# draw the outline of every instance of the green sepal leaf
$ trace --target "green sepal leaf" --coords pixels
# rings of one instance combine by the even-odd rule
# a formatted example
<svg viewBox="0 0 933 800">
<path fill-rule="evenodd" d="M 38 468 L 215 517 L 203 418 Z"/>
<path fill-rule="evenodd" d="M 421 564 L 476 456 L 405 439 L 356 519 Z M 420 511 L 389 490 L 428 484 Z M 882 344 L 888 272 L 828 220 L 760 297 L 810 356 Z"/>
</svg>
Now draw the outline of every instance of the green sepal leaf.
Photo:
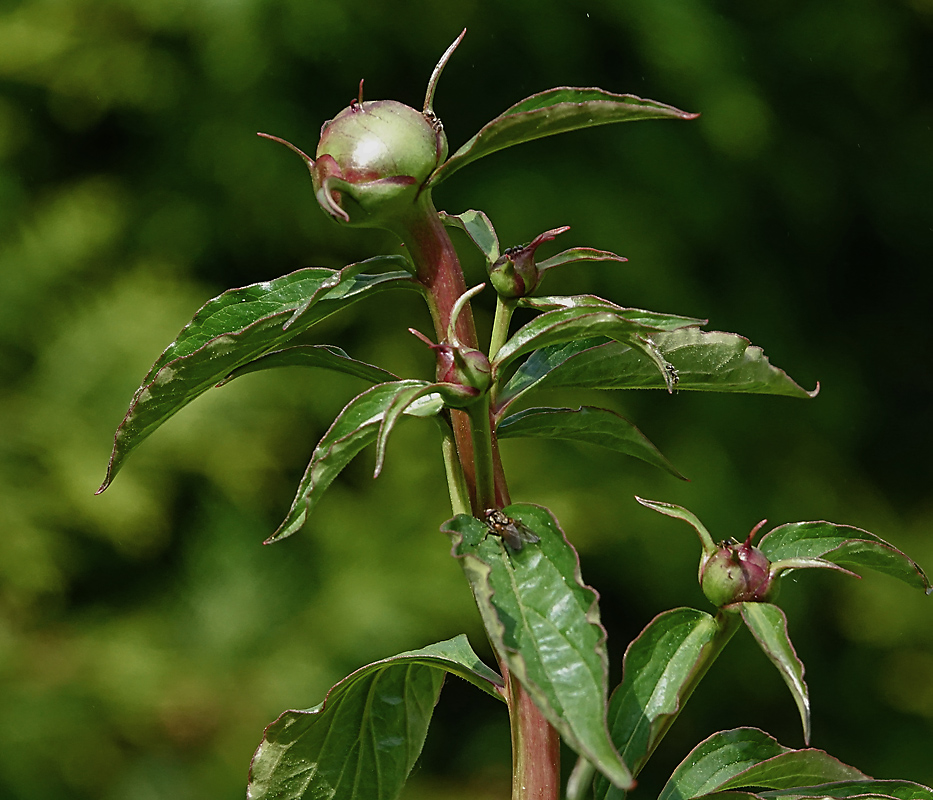
<svg viewBox="0 0 933 800">
<path fill-rule="evenodd" d="M 552 135 L 588 127 L 633 120 L 665 118 L 692 119 L 698 116 L 661 103 L 631 95 L 616 94 L 597 88 L 557 87 L 531 96 L 515 104 L 487 124 L 434 172 L 428 182 L 428 186 L 436 185 L 462 167 L 487 155 L 513 145 Z"/>
<path fill-rule="evenodd" d="M 711 535 L 697 516 L 685 508 L 675 504 L 659 501 L 654 501 L 635 496 L 635 500 L 644 506 L 667 516 L 683 520 L 693 527 L 699 536 L 704 553 L 710 555 L 718 550 L 717 546 Z"/>
<path fill-rule="evenodd" d="M 501 678 L 477 658 L 464 635 L 370 664 L 346 677 L 329 691 L 323 703 L 311 709 L 286 711 L 268 727 L 251 763 L 247 798 L 251 800 L 298 800 L 302 798 L 327 798 L 331 800 L 392 800 L 398 797 L 421 750 L 446 672 L 457 674 L 500 700 Z"/>
<path fill-rule="evenodd" d="M 740 612 L 743 620 L 765 654 L 778 670 L 790 690 L 798 709 L 801 719 L 805 744 L 810 744 L 810 706 L 807 686 L 804 680 L 804 665 L 797 656 L 789 636 L 786 617 L 779 607 L 770 603 L 758 602 L 742 602 L 727 607 Z"/>
<path fill-rule="evenodd" d="M 275 351 L 256 359 L 233 371 L 217 385 L 222 386 L 243 375 L 263 370 L 294 366 L 321 368 L 354 376 L 375 383 L 398 380 L 398 376 L 372 364 L 351 358 L 343 349 L 332 345 L 300 345 Z"/>
<path fill-rule="evenodd" d="M 835 524 L 823 521 L 811 521 L 781 525 L 764 536 L 759 543 L 759 548 L 773 563 L 798 558 L 819 558 L 841 565 L 870 568 L 899 579 L 911 586 L 929 594 L 933 593 L 933 587 L 923 570 L 909 557 L 873 533 L 852 526 Z"/>
<path fill-rule="evenodd" d="M 381 256 L 337 270 L 310 267 L 270 281 L 227 291 L 205 304 L 154 364 L 131 400 L 129 410 L 117 430 L 107 474 L 99 492 L 107 488 L 131 451 L 156 429 L 179 410 L 242 366 L 277 349 L 321 320 L 364 297 L 392 288 L 418 288 L 408 272 L 398 271 L 373 275 L 360 273 L 363 268 L 379 266 L 405 266 L 408 260 L 400 256 Z"/>
<path fill-rule="evenodd" d="M 375 441 L 384 416 L 397 397 L 429 385 L 426 381 L 404 380 L 374 386 L 357 396 L 345 406 L 316 447 L 285 520 L 264 543 L 268 544 L 283 539 L 297 532 L 306 522 L 311 510 L 338 474 L 365 446 Z M 410 404 L 403 410 L 413 416 L 430 416 L 438 413 L 442 407 L 441 398 L 435 395 L 429 395 L 414 405 Z"/>
<path fill-rule="evenodd" d="M 610 698 L 608 716 L 611 737 L 620 754 L 636 776 L 654 750 L 670 719 L 679 712 L 694 687 L 693 679 L 698 665 L 715 640 L 718 629 L 716 619 L 704 612 L 687 608 L 680 608 L 665 612 L 656 617 L 627 648 L 623 663 L 623 679 Z M 615 800 L 624 796 L 623 792 L 610 786 L 602 777 L 596 777 L 594 797 L 598 800 Z"/>
<path fill-rule="evenodd" d="M 579 247 L 566 250 L 536 264 L 538 271 L 542 272 L 556 267 L 579 262 L 603 262 L 607 261 L 622 262 L 627 262 L 627 258 L 618 255 L 609 251 L 604 251 L 591 248 Z"/>
<path fill-rule="evenodd" d="M 472 589 L 490 640 L 543 714 L 573 749 L 593 763 L 612 783 L 623 788 L 631 788 L 632 776 L 610 741 L 606 723 L 608 661 L 605 645 L 606 633 L 599 620 L 596 592 L 583 583 L 577 555 L 548 509 L 528 504 L 513 504 L 503 512 L 539 537 L 540 541 L 513 552 L 498 536 L 492 535 L 484 522 L 462 513 L 441 526 L 453 542 L 452 554 L 458 558 Z"/>
<path fill-rule="evenodd" d="M 860 781 L 868 778 L 862 772 L 817 749 L 792 750 L 781 745 L 772 737 L 760 730 L 752 728 L 740 728 L 714 734 L 694 748 L 674 771 L 657 800 L 689 800 L 717 792 L 757 786 L 778 789 L 843 781 Z"/>
<path fill-rule="evenodd" d="M 818 388 L 809 393 L 793 381 L 784 371 L 772 366 L 762 350 L 743 337 L 731 333 L 703 331 L 693 327 L 685 327 L 677 330 L 655 333 L 650 338 L 661 354 L 677 370 L 677 390 L 771 394 L 802 398 L 815 397 Z M 667 388 L 655 365 L 625 343 L 594 339 L 586 342 L 549 346 L 537 351 L 522 364 L 499 395 L 499 406 L 504 407 L 533 388 L 656 389 Z"/>
<path fill-rule="evenodd" d="M 629 309 L 613 306 L 598 298 L 582 297 L 578 298 L 561 298 L 561 307 L 546 311 L 523 326 L 510 337 L 497 353 L 493 363 L 494 370 L 499 370 L 515 359 L 532 351 L 550 345 L 602 336 L 626 341 L 628 347 L 636 346 L 633 341 L 640 337 L 644 338 L 661 330 L 700 324 L 701 320 L 670 315 L 654 314 L 637 309 Z M 552 298 L 532 298 L 522 303 L 536 307 Z"/>
<path fill-rule="evenodd" d="M 802 800 L 810 798 L 838 798 L 842 800 L 855 797 L 865 800 L 876 797 L 880 800 L 933 800 L 933 789 L 915 782 L 900 780 L 868 780 L 847 781 L 836 783 L 825 783 L 812 786 L 797 786 L 787 789 L 759 792 L 758 796 L 764 798 L 782 798 L 786 800 Z"/>
<path fill-rule="evenodd" d="M 499 258 L 500 250 L 498 238 L 490 220 L 482 211 L 469 210 L 457 215 L 452 215 L 445 212 L 439 212 L 440 218 L 444 225 L 463 230 L 491 265 Z"/>
<path fill-rule="evenodd" d="M 499 439 L 523 437 L 557 439 L 589 443 L 610 449 L 639 459 L 664 470 L 678 478 L 686 480 L 634 424 L 611 410 L 586 406 L 575 409 L 565 408 L 533 408 L 524 410 L 502 420 L 496 428 Z"/>
</svg>

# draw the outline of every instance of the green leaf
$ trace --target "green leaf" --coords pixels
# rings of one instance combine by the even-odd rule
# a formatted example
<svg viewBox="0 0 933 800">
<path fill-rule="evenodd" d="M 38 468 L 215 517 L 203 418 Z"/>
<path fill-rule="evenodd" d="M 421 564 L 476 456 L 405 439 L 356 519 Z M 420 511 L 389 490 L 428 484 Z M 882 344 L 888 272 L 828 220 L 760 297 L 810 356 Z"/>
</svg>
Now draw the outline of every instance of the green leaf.
<svg viewBox="0 0 933 800">
<path fill-rule="evenodd" d="M 835 783 L 823 783 L 812 786 L 797 786 L 787 789 L 759 792 L 761 798 L 786 798 L 786 800 L 796 800 L 806 798 L 820 798 L 824 797 L 844 799 L 852 797 L 865 798 L 881 798 L 885 800 L 933 800 L 933 789 L 914 782 L 901 780 L 854 780 Z"/>
<path fill-rule="evenodd" d="M 254 372 L 281 367 L 297 366 L 322 368 L 358 377 L 373 383 L 398 380 L 398 376 L 379 367 L 352 358 L 341 348 L 330 345 L 301 345 L 275 351 L 254 360 L 230 373 L 218 386 L 225 385 L 237 377 Z"/>
<path fill-rule="evenodd" d="M 543 313 L 516 331 L 499 350 L 493 363 L 494 370 L 500 370 L 513 360 L 534 350 L 551 345 L 600 336 L 625 340 L 630 343 L 638 337 L 645 337 L 664 329 L 695 325 L 702 321 L 697 319 L 655 314 L 637 309 L 629 309 L 613 306 L 606 301 L 591 296 L 579 298 L 561 298 L 561 307 Z M 554 300 L 553 298 L 531 299 L 527 304 L 541 307 L 540 303 Z"/>
<path fill-rule="evenodd" d="M 743 337 L 730 333 L 702 331 L 691 326 L 676 330 L 654 333 L 650 339 L 664 358 L 677 370 L 677 390 L 773 394 L 802 398 L 814 397 L 818 390 L 809 393 L 790 379 L 784 371 L 772 366 L 760 348 L 752 345 Z M 643 355 L 624 343 L 594 340 L 587 343 L 577 342 L 571 347 L 560 345 L 535 352 L 519 369 L 500 393 L 499 406 L 504 407 L 532 388 L 661 389 L 667 387 L 656 366 Z"/>
<path fill-rule="evenodd" d="M 807 785 L 844 780 L 863 780 L 868 776 L 819 750 L 809 749 L 795 751 L 781 745 L 772 737 L 762 731 L 752 728 L 740 728 L 714 734 L 694 748 L 675 770 L 660 794 L 658 800 L 689 800 L 716 792 L 751 786 L 764 786 L 768 788 L 784 788 L 789 785 Z"/>
<path fill-rule="evenodd" d="M 397 397 L 429 385 L 426 381 L 404 380 L 375 386 L 362 393 L 348 403 L 322 438 L 315 449 L 287 516 L 275 533 L 266 540 L 267 545 L 296 533 L 306 522 L 311 510 L 335 478 L 354 457 L 367 445 L 375 441 L 385 414 Z M 414 405 L 409 405 L 404 411 L 413 416 L 428 416 L 438 413 L 443 405 L 437 395 L 430 395 Z"/>
<path fill-rule="evenodd" d="M 154 364 L 133 397 L 128 412 L 116 432 L 107 474 L 99 492 L 107 488 L 131 451 L 156 429 L 179 410 L 242 366 L 277 349 L 322 319 L 366 296 L 389 289 L 417 287 L 408 273 L 399 271 L 373 275 L 358 274 L 366 266 L 403 266 L 408 263 L 402 256 L 381 256 L 337 271 L 321 268 L 309 268 L 266 282 L 228 291 L 205 304 Z"/>
<path fill-rule="evenodd" d="M 718 629 L 715 619 L 708 614 L 693 609 L 681 608 L 665 612 L 655 618 L 627 648 L 623 663 L 623 680 L 610 699 L 608 718 L 611 737 L 620 754 L 636 776 L 653 751 L 669 720 L 678 713 L 692 691 L 695 672 L 706 650 L 711 647 Z M 613 788 L 603 778 L 597 778 L 595 785 L 595 800 L 623 797 L 623 792 Z"/>
<path fill-rule="evenodd" d="M 480 520 L 461 513 L 441 528 L 451 536 L 454 551 L 469 581 L 492 643 L 541 711 L 572 748 L 589 760 L 618 787 L 631 788 L 631 774 L 611 743 L 606 726 L 607 662 L 605 631 L 599 621 L 596 593 L 582 582 L 577 555 L 547 508 L 517 503 L 503 510 L 506 514 L 541 538 L 539 542 L 514 552 Z"/>
<path fill-rule="evenodd" d="M 522 363 L 505 386 L 500 388 L 494 407 L 494 413 L 501 414 L 516 400 L 539 384 L 553 371 L 564 362 L 582 352 L 606 343 L 606 338 L 596 337 L 547 346 L 533 352 L 526 361 Z"/>
<path fill-rule="evenodd" d="M 446 671 L 458 675 L 500 700 L 501 678 L 480 661 L 463 636 L 385 659 L 362 668 L 333 686 L 322 704 L 312 709 L 287 711 L 268 727 L 251 763 L 248 800 L 296 800 L 307 797 L 334 800 L 391 800 L 399 796 L 405 782 L 420 753 Z"/>
<path fill-rule="evenodd" d="M 490 220 L 482 211 L 470 210 L 458 215 L 451 215 L 444 212 L 439 212 L 440 218 L 444 225 L 463 230 L 484 256 L 489 264 L 493 263 L 499 258 L 500 252 L 498 238 Z"/>
<path fill-rule="evenodd" d="M 870 568 L 899 579 L 911 586 L 922 590 L 928 594 L 933 593 L 933 587 L 924 572 L 913 560 L 873 533 L 852 526 L 835 524 L 823 521 L 813 521 L 787 524 L 777 527 L 762 538 L 758 548 L 773 562 L 783 561 L 795 558 L 820 558 L 842 565 Z"/>
<path fill-rule="evenodd" d="M 584 406 L 575 409 L 565 408 L 533 408 L 524 410 L 502 420 L 497 427 L 498 439 L 519 437 L 560 439 L 588 443 L 608 448 L 639 459 L 660 468 L 681 479 L 686 480 L 636 426 L 611 410 Z"/>
<path fill-rule="evenodd" d="M 542 272 L 556 267 L 579 262 L 602 262 L 607 261 L 626 262 L 627 259 L 614 253 L 590 248 L 579 247 L 569 249 L 536 264 L 538 271 Z"/>
<path fill-rule="evenodd" d="M 465 165 L 506 147 L 551 135 L 594 126 L 632 120 L 665 118 L 692 119 L 699 115 L 685 112 L 668 105 L 630 95 L 614 94 L 598 88 L 557 87 L 531 96 L 517 103 L 488 123 L 472 138 L 461 147 L 431 176 L 428 185 L 434 186 Z"/>
<path fill-rule="evenodd" d="M 803 728 L 804 742 L 810 744 L 810 708 L 808 691 L 804 678 L 804 666 L 797 656 L 788 634 L 786 617 L 778 606 L 762 602 L 742 602 L 729 607 L 740 610 L 742 618 L 763 651 L 776 667 L 790 690 L 799 711 Z"/>
</svg>

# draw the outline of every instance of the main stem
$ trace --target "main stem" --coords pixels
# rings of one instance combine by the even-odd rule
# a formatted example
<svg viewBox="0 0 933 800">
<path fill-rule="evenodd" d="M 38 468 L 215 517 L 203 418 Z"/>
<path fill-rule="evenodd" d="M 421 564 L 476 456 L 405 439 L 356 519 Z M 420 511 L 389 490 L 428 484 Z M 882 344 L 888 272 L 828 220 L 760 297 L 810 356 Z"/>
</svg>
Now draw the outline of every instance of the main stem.
<svg viewBox="0 0 933 800">
<path fill-rule="evenodd" d="M 424 288 L 438 341 L 445 339 L 455 301 L 467 290 L 458 256 L 433 204 L 429 191 L 424 191 L 407 216 L 393 229 L 405 245 L 416 268 L 416 277 Z M 512 800 L 559 800 L 560 790 L 559 757 L 559 737 L 517 680 L 511 677 L 501 656 L 500 667 L 506 682 L 512 734 L 513 756 L 513 781 Z M 469 412 L 451 409 L 451 419 L 457 454 L 469 495 L 473 515 L 479 517 L 490 506 L 501 508 L 511 503 L 490 416 L 488 399 L 473 407 Z M 464 346 L 480 349 L 472 312 L 468 304 L 457 317 L 456 335 Z"/>
</svg>

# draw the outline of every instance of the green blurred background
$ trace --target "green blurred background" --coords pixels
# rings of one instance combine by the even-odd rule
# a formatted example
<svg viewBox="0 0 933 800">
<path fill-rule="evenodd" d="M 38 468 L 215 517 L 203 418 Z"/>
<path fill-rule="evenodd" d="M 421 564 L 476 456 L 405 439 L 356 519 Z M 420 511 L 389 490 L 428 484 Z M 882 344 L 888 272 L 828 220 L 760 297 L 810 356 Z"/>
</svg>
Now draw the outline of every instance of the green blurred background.
<svg viewBox="0 0 933 800">
<path fill-rule="evenodd" d="M 198 400 L 142 446 L 108 492 L 97 498 L 115 426 L 149 365 L 202 303 L 220 291 L 311 265 L 338 266 L 398 247 L 380 232 L 342 230 L 317 210 L 306 171 L 294 156 L 254 134 L 266 130 L 313 152 L 321 123 L 349 103 L 363 77 L 368 99 L 393 98 L 419 107 L 434 62 L 465 25 L 470 31 L 442 78 L 435 105 L 454 149 L 514 100 L 565 83 L 635 93 L 704 114 L 696 123 L 646 122 L 566 135 L 490 156 L 446 182 L 435 194 L 439 209 L 485 209 L 507 247 L 563 223 L 573 227 L 558 243 L 615 250 L 631 259 L 626 265 L 572 269 L 548 278 L 548 292 L 595 292 L 624 304 L 710 318 L 710 328 L 743 333 L 806 388 L 823 385 L 817 400 L 648 393 L 583 397 L 630 416 L 693 482 L 685 483 L 595 448 L 528 441 L 503 445 L 514 499 L 549 504 L 581 551 L 584 576 L 601 591 L 615 682 L 625 644 L 655 614 L 673 605 L 705 606 L 694 580 L 699 547 L 687 527 L 637 506 L 633 494 L 685 504 L 720 538 L 743 535 L 763 516 L 773 523 L 823 518 L 871 529 L 933 569 L 929 309 L 933 244 L 933 5 L 930 0 L 758 0 L 596 0 L 438 3 L 302 0 L 1 0 L 0 28 L 0 796 L 17 800 L 242 798 L 249 759 L 266 725 L 284 708 L 314 706 L 337 679 L 366 662 L 463 632 L 489 658 L 477 616 L 439 525 L 448 515 L 436 433 L 428 423 L 408 422 L 392 437 L 386 473 L 374 483 L 369 451 L 333 486 L 305 532 L 271 548 L 259 546 L 283 516 L 312 448 L 342 404 L 365 387 L 353 379 L 292 370 L 254 374 Z M 929 601 L 888 578 L 809 574 L 782 592 L 792 635 L 809 672 L 816 744 L 873 775 L 933 782 L 933 636 Z M 802 746 L 795 708 L 783 684 L 745 633 L 724 654 L 643 776 L 641 795 L 649 798 L 692 745 L 717 729 L 745 724 L 764 727 L 790 746 Z M 508 794 L 509 744 L 504 710 L 452 678 L 406 798 L 503 798 Z M 353 308 L 323 325 L 319 338 L 405 375 L 430 376 L 432 360 L 404 328 L 430 326 L 416 296 L 392 295 Z M 479 281 L 481 264 L 468 256 L 469 281 Z M 489 326 L 489 297 L 477 314 Z"/>
</svg>

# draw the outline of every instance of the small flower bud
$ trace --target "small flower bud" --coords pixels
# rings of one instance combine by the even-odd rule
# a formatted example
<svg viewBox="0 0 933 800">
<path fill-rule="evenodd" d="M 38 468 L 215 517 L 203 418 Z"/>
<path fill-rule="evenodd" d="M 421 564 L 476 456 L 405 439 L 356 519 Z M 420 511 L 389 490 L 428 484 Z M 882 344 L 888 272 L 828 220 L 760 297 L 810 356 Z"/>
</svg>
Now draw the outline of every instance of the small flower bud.
<svg viewBox="0 0 933 800">
<path fill-rule="evenodd" d="M 501 297 L 508 298 L 515 298 L 527 296 L 538 286 L 542 275 L 535 262 L 535 252 L 540 245 L 553 239 L 559 234 L 570 229 L 566 226 L 545 232 L 526 245 L 509 248 L 489 267 L 490 282 Z"/>
<path fill-rule="evenodd" d="M 771 563 L 760 549 L 750 544 L 754 535 L 764 522 L 763 520 L 749 535 L 745 542 L 722 543 L 714 553 L 704 556 L 700 571 L 700 583 L 705 596 L 717 607 L 739 602 L 759 602 L 771 599 L 776 591 L 777 585 L 771 570 Z"/>
<path fill-rule="evenodd" d="M 491 384 L 491 365 L 486 355 L 480 351 L 463 345 L 446 343 L 434 344 L 426 336 L 413 329 L 409 330 L 435 351 L 437 362 L 437 380 L 445 385 L 444 399 L 447 405 L 454 408 L 463 408 L 470 405 L 488 392 Z"/>
</svg>

